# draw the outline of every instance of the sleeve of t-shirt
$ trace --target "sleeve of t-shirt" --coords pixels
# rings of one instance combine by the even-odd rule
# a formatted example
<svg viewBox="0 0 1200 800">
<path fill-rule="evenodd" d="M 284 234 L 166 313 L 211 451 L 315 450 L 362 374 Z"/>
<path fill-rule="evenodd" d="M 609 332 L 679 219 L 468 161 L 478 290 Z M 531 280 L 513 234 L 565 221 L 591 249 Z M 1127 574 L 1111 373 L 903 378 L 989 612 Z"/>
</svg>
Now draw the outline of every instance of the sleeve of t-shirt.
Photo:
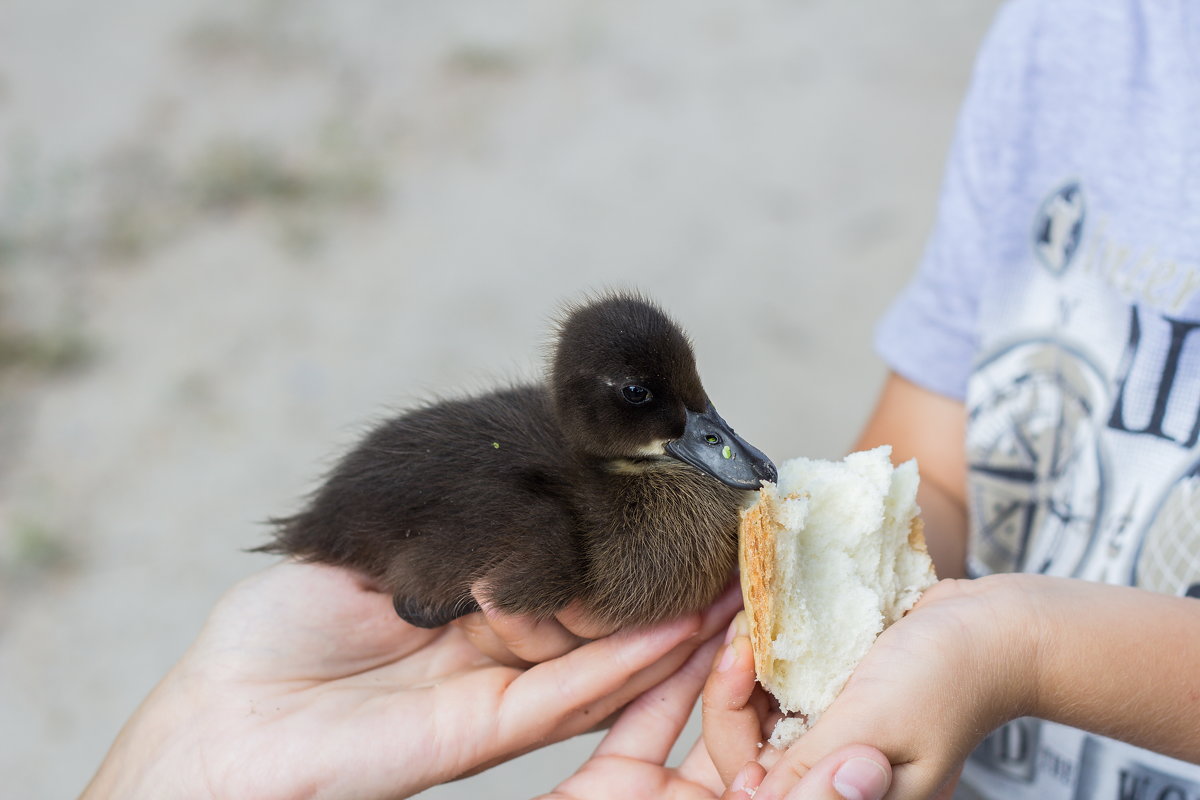
<svg viewBox="0 0 1200 800">
<path fill-rule="evenodd" d="M 1019 94 L 1036 20 L 1036 3 L 1016 2 L 1006 5 L 998 15 L 978 54 L 968 92 L 961 110 L 943 178 L 936 220 L 916 275 L 893 302 L 877 326 L 874 347 L 894 372 L 931 391 L 962 401 L 978 347 L 977 320 L 980 296 L 986 285 L 990 253 L 994 253 L 996 224 L 1007 171 L 1013 167 L 1013 152 L 1008 143 L 1018 139 L 1021 124 Z"/>
</svg>

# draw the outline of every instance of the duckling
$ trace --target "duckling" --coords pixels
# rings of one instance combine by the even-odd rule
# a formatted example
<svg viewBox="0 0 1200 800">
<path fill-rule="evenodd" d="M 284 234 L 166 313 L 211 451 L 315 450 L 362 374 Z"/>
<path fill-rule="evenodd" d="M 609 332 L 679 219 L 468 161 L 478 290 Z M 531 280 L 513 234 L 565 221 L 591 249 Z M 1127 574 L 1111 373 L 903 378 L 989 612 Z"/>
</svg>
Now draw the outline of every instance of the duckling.
<svg viewBox="0 0 1200 800">
<path fill-rule="evenodd" d="M 613 293 L 570 307 L 559 324 L 544 384 L 516 385 L 477 396 L 428 404 L 381 423 L 340 461 L 301 513 L 275 521 L 275 541 L 259 549 L 353 568 L 372 576 L 393 595 L 397 614 L 412 625 L 432 628 L 479 609 L 476 598 L 499 610 L 546 619 L 576 600 L 597 621 L 620 627 L 644 625 L 700 609 L 713 600 L 728 580 L 736 559 L 738 508 L 747 492 L 776 479 L 776 468 L 764 454 L 737 436 L 718 414 L 702 386 L 689 339 L 657 305 L 637 294 Z"/>
</svg>

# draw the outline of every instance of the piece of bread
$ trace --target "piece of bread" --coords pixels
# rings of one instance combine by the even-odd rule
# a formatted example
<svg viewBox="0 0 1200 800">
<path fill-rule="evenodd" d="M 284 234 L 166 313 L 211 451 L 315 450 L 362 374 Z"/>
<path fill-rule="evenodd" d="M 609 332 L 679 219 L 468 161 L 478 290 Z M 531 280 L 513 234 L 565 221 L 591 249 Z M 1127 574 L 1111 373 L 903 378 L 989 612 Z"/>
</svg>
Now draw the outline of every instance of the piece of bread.
<svg viewBox="0 0 1200 800">
<path fill-rule="evenodd" d="M 800 458 L 780 464 L 778 484 L 764 484 L 754 504 L 741 512 L 739 556 L 743 597 L 749 620 L 758 681 L 777 699 L 782 710 L 789 713 L 777 726 L 770 743 L 784 748 L 810 727 L 833 701 L 879 634 L 915 605 L 922 592 L 937 580 L 927 552 L 915 497 L 919 479 L 915 460 L 893 469 L 889 446 L 849 455 L 841 463 Z"/>
</svg>

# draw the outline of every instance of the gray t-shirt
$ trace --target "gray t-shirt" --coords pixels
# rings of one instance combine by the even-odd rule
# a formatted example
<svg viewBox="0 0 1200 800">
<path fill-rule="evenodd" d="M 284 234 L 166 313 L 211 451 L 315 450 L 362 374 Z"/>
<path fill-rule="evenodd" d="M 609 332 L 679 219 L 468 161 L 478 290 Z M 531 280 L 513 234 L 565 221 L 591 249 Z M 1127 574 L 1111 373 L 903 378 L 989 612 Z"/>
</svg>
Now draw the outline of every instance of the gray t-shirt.
<svg viewBox="0 0 1200 800">
<path fill-rule="evenodd" d="M 1003 8 L 982 48 L 949 159 L 936 225 L 917 275 L 880 322 L 875 346 L 896 372 L 931 390 L 966 401 L 970 524 L 968 568 L 973 575 L 1014 571 L 1041 572 L 1200 597 L 1200 223 L 1200 2 L 1192 0 L 1015 0 Z M 1037 720 L 1019 720 L 990 737 L 970 761 L 963 780 L 984 797 L 1007 800 L 1087 799 L 1198 800 L 1200 768 L 1091 734 Z"/>
</svg>

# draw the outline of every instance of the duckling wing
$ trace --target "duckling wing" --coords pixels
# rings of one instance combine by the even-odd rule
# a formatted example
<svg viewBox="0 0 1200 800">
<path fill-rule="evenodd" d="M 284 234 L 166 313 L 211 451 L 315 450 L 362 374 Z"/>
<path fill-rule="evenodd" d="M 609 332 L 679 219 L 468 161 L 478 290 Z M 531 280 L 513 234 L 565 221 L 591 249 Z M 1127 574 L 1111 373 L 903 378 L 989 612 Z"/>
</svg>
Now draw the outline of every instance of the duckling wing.
<svg viewBox="0 0 1200 800">
<path fill-rule="evenodd" d="M 302 513 L 280 521 L 275 544 L 265 549 L 357 568 L 380 581 L 396 597 L 397 609 L 409 621 L 439 624 L 476 608 L 470 592 L 479 581 L 493 603 L 508 610 L 549 615 L 573 598 L 581 571 L 570 500 L 571 460 L 543 386 L 522 386 L 470 398 L 435 403 L 390 419 L 373 430 L 339 463 Z"/>
</svg>

